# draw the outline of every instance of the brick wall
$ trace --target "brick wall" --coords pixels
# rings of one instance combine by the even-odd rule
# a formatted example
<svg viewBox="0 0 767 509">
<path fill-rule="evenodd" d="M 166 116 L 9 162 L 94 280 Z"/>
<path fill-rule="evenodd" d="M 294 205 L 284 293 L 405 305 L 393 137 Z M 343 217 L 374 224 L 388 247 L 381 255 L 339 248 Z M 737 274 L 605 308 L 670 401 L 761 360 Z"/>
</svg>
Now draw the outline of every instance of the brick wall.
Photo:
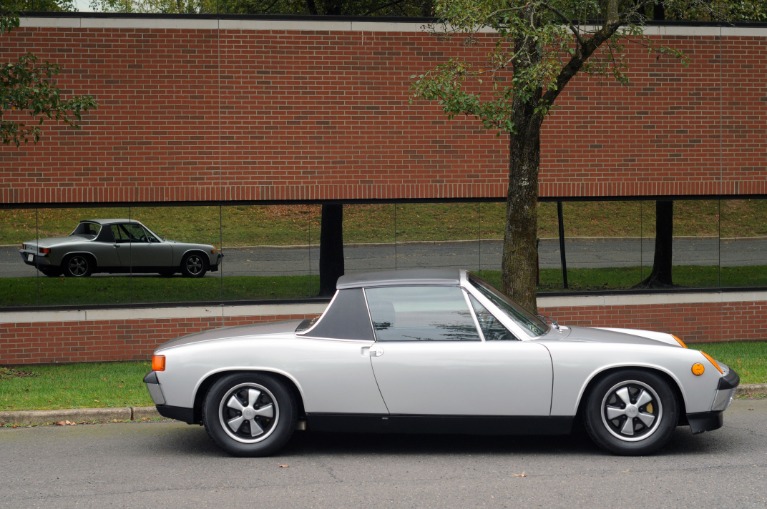
<svg viewBox="0 0 767 509">
<path fill-rule="evenodd" d="M 80 18 L 24 18 L 22 27 L 3 37 L 0 62 L 28 50 L 63 67 L 59 82 L 66 92 L 95 94 L 101 106 L 86 116 L 83 129 L 75 132 L 49 123 L 38 145 L 0 147 L 0 204 L 96 203 L 494 197 L 506 196 L 507 139 L 482 129 L 474 119 L 446 119 L 435 105 L 420 100 L 410 103 L 409 78 L 458 53 L 481 52 L 491 41 L 483 36 L 475 47 L 441 40 L 420 31 L 418 24 L 316 22 L 272 23 L 258 21 Z M 656 57 L 637 44 L 628 44 L 631 86 L 623 87 L 606 78 L 578 76 L 564 92 L 553 115 L 546 121 L 543 135 L 540 190 L 543 197 L 767 194 L 767 28 L 696 28 L 656 29 L 653 41 L 683 50 L 690 62 L 685 66 L 669 56 Z"/>
<path fill-rule="evenodd" d="M 92 318 L 82 311 L 60 312 L 48 320 L 40 312 L 28 321 L 18 314 L 0 313 L 0 365 L 18 365 L 44 363 L 113 361 L 122 360 L 147 360 L 159 344 L 177 337 L 213 328 L 310 317 L 320 315 L 323 304 L 297 306 L 287 304 L 279 306 L 251 306 L 238 312 L 238 306 L 226 306 L 222 315 L 221 309 L 191 308 L 180 314 L 175 308 L 148 310 L 100 311 Z M 613 327 L 652 330 L 673 333 L 688 342 L 707 342 L 741 340 L 765 340 L 763 332 L 767 326 L 767 295 L 763 293 L 740 295 L 717 294 L 678 295 L 647 297 L 628 296 L 610 297 L 544 297 L 539 299 L 540 312 L 555 319 L 564 325 Z"/>
<path fill-rule="evenodd" d="M 183 318 L 154 318 L 107 320 L 58 321 L 6 323 L 0 323 L 0 365 L 15 365 L 84 362 L 97 362 L 139 360 L 148 360 L 156 347 L 160 344 L 180 336 L 223 326 L 232 326 L 306 317 L 302 315 L 286 315 L 282 316 L 261 316 L 218 318 L 207 317 Z"/>
<path fill-rule="evenodd" d="M 29 51 L 64 68 L 58 82 L 67 93 L 95 94 L 100 107 L 87 115 L 79 132 L 48 123 L 38 145 L 0 146 L 0 206 L 93 203 L 106 204 L 351 199 L 495 198 L 506 195 L 507 141 L 467 118 L 446 119 L 434 104 L 409 100 L 409 79 L 457 52 L 467 54 L 492 42 L 483 36 L 475 47 L 439 40 L 408 24 L 337 22 L 282 22 L 94 17 L 90 18 L 24 18 L 21 28 L 2 38 L 0 62 Z M 685 51 L 690 63 L 685 67 L 669 57 L 650 56 L 640 45 L 629 44 L 631 86 L 624 88 L 606 79 L 579 75 L 566 89 L 543 131 L 540 188 L 544 197 L 616 197 L 670 195 L 767 195 L 767 28 L 653 28 L 653 40 Z M 17 316 L 0 322 L 0 364 L 145 359 L 158 343 L 188 332 L 307 313 L 260 313 L 231 317 L 206 316 L 48 320 L 43 312 L 33 320 Z M 693 342 L 765 338 L 758 332 L 765 329 L 764 295 L 744 296 L 740 301 L 622 304 L 605 301 L 593 305 L 541 304 L 541 310 L 567 324 L 646 328 L 674 332 Z"/>
</svg>

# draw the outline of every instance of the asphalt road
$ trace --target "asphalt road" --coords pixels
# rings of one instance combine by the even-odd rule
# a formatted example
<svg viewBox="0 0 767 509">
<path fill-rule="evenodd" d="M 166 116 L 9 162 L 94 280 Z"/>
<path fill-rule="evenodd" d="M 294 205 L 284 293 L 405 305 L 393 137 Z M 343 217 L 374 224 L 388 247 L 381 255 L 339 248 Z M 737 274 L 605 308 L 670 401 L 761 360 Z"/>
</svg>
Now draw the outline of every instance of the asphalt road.
<svg viewBox="0 0 767 509">
<path fill-rule="evenodd" d="M 501 242 L 485 240 L 461 242 L 426 242 L 376 245 L 350 245 L 345 247 L 345 266 L 348 271 L 427 267 L 448 267 L 498 269 L 501 263 Z M 309 247 L 260 247 L 224 249 L 225 256 L 222 269 L 225 275 L 298 275 L 318 273 L 319 251 L 317 246 Z M 679 238 L 674 241 L 674 263 L 678 265 L 717 265 L 728 266 L 767 265 L 767 238 L 720 240 L 713 238 Z M 568 239 L 565 248 L 568 268 L 652 266 L 654 239 Z M 38 274 L 34 268 L 23 263 L 16 247 L 0 247 L 0 277 L 32 277 Z M 558 239 L 543 239 L 539 246 L 541 268 L 560 268 L 560 257 Z"/>
<path fill-rule="evenodd" d="M 384 508 L 397 507 L 450 508 L 578 508 L 582 507 L 663 508 L 767 508 L 767 400 L 737 400 L 726 414 L 723 429 L 694 436 L 685 428 L 678 429 L 670 446 L 657 456 L 632 458 L 611 456 L 597 451 L 585 437 L 526 438 L 302 434 L 294 438 L 282 456 L 260 459 L 241 459 L 225 456 L 214 446 L 201 427 L 169 422 L 0 429 L 0 508 L 72 507 L 93 508 L 195 507 L 250 508 Z"/>
</svg>

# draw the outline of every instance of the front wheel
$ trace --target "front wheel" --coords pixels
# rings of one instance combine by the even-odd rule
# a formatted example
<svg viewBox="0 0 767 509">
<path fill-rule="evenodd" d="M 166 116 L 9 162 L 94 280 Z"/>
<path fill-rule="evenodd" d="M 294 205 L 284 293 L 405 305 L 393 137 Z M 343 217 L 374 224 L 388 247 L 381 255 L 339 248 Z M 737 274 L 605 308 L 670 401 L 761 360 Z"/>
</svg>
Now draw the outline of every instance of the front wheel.
<svg viewBox="0 0 767 509">
<path fill-rule="evenodd" d="M 674 392 L 667 381 L 654 373 L 637 370 L 626 370 L 612 373 L 598 381 L 589 394 L 586 403 L 584 418 L 585 427 L 592 440 L 600 447 L 615 454 L 624 455 L 641 455 L 652 454 L 668 443 L 678 422 L 678 405 Z"/>
<path fill-rule="evenodd" d="M 208 269 L 208 261 L 205 256 L 198 253 L 191 253 L 184 256 L 181 265 L 181 271 L 184 276 L 191 277 L 203 277 Z"/>
<path fill-rule="evenodd" d="M 268 374 L 253 373 L 228 375 L 214 383 L 206 397 L 203 409 L 203 422 L 209 435 L 217 445 L 234 456 L 267 456 L 274 453 L 284 446 L 291 437 L 296 425 L 297 415 L 297 405 L 290 391 L 283 382 Z"/>
</svg>

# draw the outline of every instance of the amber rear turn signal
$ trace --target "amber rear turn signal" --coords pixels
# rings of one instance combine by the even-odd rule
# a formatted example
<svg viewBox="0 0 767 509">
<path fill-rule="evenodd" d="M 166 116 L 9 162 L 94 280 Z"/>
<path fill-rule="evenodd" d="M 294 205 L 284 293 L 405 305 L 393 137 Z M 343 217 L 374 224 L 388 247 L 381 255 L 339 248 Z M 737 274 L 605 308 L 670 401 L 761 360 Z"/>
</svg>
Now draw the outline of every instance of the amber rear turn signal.
<svg viewBox="0 0 767 509">
<path fill-rule="evenodd" d="M 152 358 L 151 367 L 153 371 L 164 371 L 165 369 L 166 358 L 162 355 L 153 355 Z"/>
</svg>

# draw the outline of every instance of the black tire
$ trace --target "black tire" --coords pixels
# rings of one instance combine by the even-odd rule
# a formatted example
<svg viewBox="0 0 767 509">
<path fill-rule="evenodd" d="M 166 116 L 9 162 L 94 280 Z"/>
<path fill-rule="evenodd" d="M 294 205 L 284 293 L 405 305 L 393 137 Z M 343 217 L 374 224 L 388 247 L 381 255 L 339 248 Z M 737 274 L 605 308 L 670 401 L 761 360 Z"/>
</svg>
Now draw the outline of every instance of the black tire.
<svg viewBox="0 0 767 509">
<path fill-rule="evenodd" d="M 678 423 L 679 406 L 674 392 L 665 379 L 655 373 L 638 370 L 624 370 L 609 374 L 597 382 L 588 394 L 584 414 L 584 422 L 586 430 L 593 441 L 600 447 L 614 454 L 621 455 L 648 455 L 657 451 L 668 443 Z"/>
<path fill-rule="evenodd" d="M 186 255 L 183 257 L 181 265 L 181 271 L 184 276 L 189 277 L 203 277 L 209 268 L 209 263 L 206 256 L 203 254 L 194 252 Z"/>
<path fill-rule="evenodd" d="M 65 257 L 62 264 L 62 271 L 66 277 L 87 277 L 92 274 L 95 264 L 94 260 L 90 256 L 83 254 L 73 254 Z"/>
<path fill-rule="evenodd" d="M 228 375 L 214 383 L 206 396 L 203 406 L 203 423 L 209 435 L 216 444 L 231 455 L 238 456 L 262 457 L 273 454 L 283 447 L 291 437 L 296 426 L 297 414 L 297 405 L 292 393 L 280 380 L 268 374 L 248 373 Z"/>
</svg>

